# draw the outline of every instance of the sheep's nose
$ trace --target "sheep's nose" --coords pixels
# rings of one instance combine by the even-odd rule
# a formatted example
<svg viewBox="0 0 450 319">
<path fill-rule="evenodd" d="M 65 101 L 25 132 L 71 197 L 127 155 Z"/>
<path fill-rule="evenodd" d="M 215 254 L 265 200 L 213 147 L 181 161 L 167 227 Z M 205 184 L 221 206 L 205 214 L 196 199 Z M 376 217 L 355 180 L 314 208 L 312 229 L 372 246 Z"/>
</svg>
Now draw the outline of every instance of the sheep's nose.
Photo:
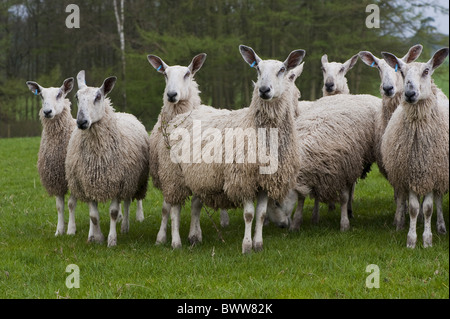
<svg viewBox="0 0 450 319">
<path fill-rule="evenodd" d="M 175 102 L 176 100 L 176 96 L 178 95 L 177 92 L 168 92 L 167 95 L 169 101 L 171 102 Z"/>
<path fill-rule="evenodd" d="M 414 102 L 416 99 L 416 92 L 412 90 L 407 90 L 409 91 L 405 91 L 405 97 L 407 102 Z"/>
<path fill-rule="evenodd" d="M 330 82 L 332 83 L 325 83 L 326 90 L 329 92 L 332 92 L 333 91 L 334 83 Z"/>
<path fill-rule="evenodd" d="M 261 86 L 259 89 L 260 96 L 264 99 L 269 97 L 269 93 L 271 90 L 271 88 L 267 86 Z"/>
<path fill-rule="evenodd" d="M 51 116 L 52 112 L 52 110 L 44 110 L 43 112 L 45 117 L 49 118 Z"/>
<path fill-rule="evenodd" d="M 83 130 L 87 129 L 88 123 L 88 121 L 84 119 L 82 120 L 77 120 L 77 124 L 78 128 Z"/>
<path fill-rule="evenodd" d="M 385 95 L 390 96 L 392 95 L 394 87 L 392 86 L 383 86 L 383 89 L 385 93 Z"/>
</svg>

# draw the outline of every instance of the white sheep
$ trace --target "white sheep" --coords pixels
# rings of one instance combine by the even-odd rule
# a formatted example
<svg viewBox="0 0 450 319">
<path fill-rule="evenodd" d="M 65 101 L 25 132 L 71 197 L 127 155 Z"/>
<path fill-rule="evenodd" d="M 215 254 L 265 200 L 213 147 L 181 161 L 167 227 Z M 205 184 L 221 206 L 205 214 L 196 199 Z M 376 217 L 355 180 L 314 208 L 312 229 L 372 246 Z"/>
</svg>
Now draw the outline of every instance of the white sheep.
<svg viewBox="0 0 450 319">
<path fill-rule="evenodd" d="M 218 112 L 224 114 L 230 111 L 216 109 L 201 104 L 198 86 L 194 76 L 204 64 L 207 55 L 204 52 L 194 57 L 188 67 L 176 65 L 172 66 L 167 65 L 161 58 L 155 55 L 148 55 L 148 61 L 156 70 L 164 75 L 166 81 L 166 85 L 163 97 L 163 106 L 157 122 L 152 130 L 150 137 L 151 150 L 155 150 L 159 147 L 167 146 L 167 139 L 166 132 L 169 122 L 178 114 L 187 114 L 193 110 L 200 109 L 204 112 Z M 193 211 L 191 221 L 191 227 L 189 235 L 189 241 L 193 244 L 202 241 L 202 235 L 198 220 L 202 205 L 199 198 L 194 195 L 191 201 L 191 211 Z M 167 238 L 167 231 L 168 219 L 171 206 L 164 200 L 162 208 L 162 217 L 160 229 L 157 235 L 156 244 L 161 244 L 166 242 Z M 159 159 L 157 151 L 151 151 L 150 158 L 150 173 L 153 183 L 156 188 L 161 189 L 159 177 Z M 229 221 L 227 210 L 221 209 L 221 226 L 226 227 Z M 176 226 L 177 222 L 175 220 L 172 224 L 173 239 L 177 235 Z"/>
<path fill-rule="evenodd" d="M 268 197 L 278 200 L 284 198 L 293 184 L 293 177 L 300 166 L 294 123 L 294 91 L 287 75 L 289 70 L 297 66 L 305 54 L 304 50 L 293 51 L 284 62 L 272 60 L 261 60 L 251 48 L 241 45 L 240 52 L 246 62 L 257 70 L 258 78 L 253 93 L 252 102 L 248 108 L 231 111 L 225 115 L 194 110 L 188 114 L 177 115 L 169 124 L 171 147 L 170 151 L 166 146 L 158 148 L 161 186 L 165 200 L 171 204 L 172 221 L 179 222 L 180 207 L 192 193 L 197 195 L 205 205 L 216 208 L 244 207 L 245 233 L 242 245 L 242 253 L 251 252 L 253 246 L 255 250 L 261 250 L 263 245 L 262 228 L 267 206 Z M 251 238 L 251 229 L 255 211 L 254 202 L 257 198 L 255 236 Z M 191 142 L 193 148 L 199 147 L 201 152 L 195 152 L 190 156 Z M 199 135 L 194 133 L 194 128 L 200 126 L 203 133 Z M 175 246 L 182 246 L 177 235 Z M 174 233 L 171 241 L 174 247 Z M 258 143 L 254 142 L 257 135 Z M 182 140 L 178 140 L 181 133 Z"/>
<path fill-rule="evenodd" d="M 409 203 L 410 225 L 407 240 L 407 248 L 414 248 L 417 242 L 416 223 L 420 208 L 420 200 L 423 195 L 424 232 L 423 237 L 424 248 L 432 246 L 431 218 L 433 210 L 433 198 L 437 203 L 441 203 L 441 197 L 449 190 L 449 120 L 448 99 L 443 99 L 443 95 L 434 83 L 431 76 L 436 68 L 444 62 L 449 53 L 449 48 L 444 48 L 437 51 L 429 61 L 425 63 L 412 62 L 408 64 L 391 53 L 383 52 L 383 58 L 391 67 L 399 71 L 403 77 L 404 89 L 402 101 L 393 114 L 382 137 L 381 150 L 383 163 L 386 170 L 388 179 L 393 186 L 397 196 L 401 200 L 408 198 Z"/>
<path fill-rule="evenodd" d="M 386 177 L 386 174 L 382 160 L 381 151 L 381 140 L 387 125 L 392 115 L 401 101 L 403 93 L 403 80 L 401 74 L 392 68 L 382 59 L 378 58 L 368 51 L 361 51 L 359 55 L 361 59 L 365 64 L 378 69 L 381 78 L 380 91 L 382 98 L 382 107 L 376 118 L 375 127 L 375 147 L 374 151 L 377 165 L 382 175 Z M 398 202 L 399 198 L 396 198 L 397 206 L 396 212 L 394 220 L 394 224 L 398 230 L 403 229 L 405 220 L 404 215 L 406 208 L 406 199 L 402 202 Z M 406 63 L 414 62 L 420 55 L 423 49 L 422 45 L 418 44 L 411 47 L 402 59 Z M 445 222 L 444 227 L 445 230 Z"/>
<path fill-rule="evenodd" d="M 121 228 L 122 233 L 129 232 L 129 206 L 133 199 L 141 200 L 145 198 L 148 182 L 149 160 L 149 137 L 142 123 L 130 114 L 115 112 L 107 95 L 113 88 L 117 78 L 112 76 L 105 80 L 100 88 L 86 86 L 85 71 L 80 71 L 77 76 L 77 80 L 79 89 L 76 95 L 78 102 L 77 123 L 78 129 L 74 130 L 69 142 L 66 161 L 66 176 L 70 190 L 78 200 L 89 203 L 90 225 L 88 241 L 102 242 L 104 237 L 100 229 L 97 203 L 111 200 L 110 211 L 110 230 L 108 238 L 108 247 L 115 246 L 117 242 L 116 224 L 120 210 L 120 202 L 124 200 L 124 217 Z"/>
<path fill-rule="evenodd" d="M 50 196 L 55 196 L 58 215 L 57 227 L 55 236 L 64 234 L 65 229 L 64 218 L 64 197 L 68 192 L 68 188 L 65 171 L 65 161 L 67 150 L 67 146 L 72 132 L 76 127 L 75 121 L 72 117 L 70 111 L 70 101 L 65 96 L 72 90 L 74 79 L 69 78 L 65 80 L 60 88 L 44 88 L 37 83 L 32 81 L 25 82 L 33 94 L 40 96 L 42 100 L 42 107 L 39 113 L 40 119 L 43 127 L 37 165 L 41 182 Z M 75 213 L 76 199 L 72 194 L 68 199 L 69 218 L 67 234 L 72 235 L 76 233 Z"/>
<path fill-rule="evenodd" d="M 324 85 L 322 89 L 323 96 L 327 96 L 339 94 L 350 94 L 349 90 L 346 77 L 345 76 L 350 69 L 355 65 L 358 59 L 358 55 L 353 55 L 350 59 L 343 63 L 335 62 L 328 62 L 328 58 L 326 54 L 324 54 L 321 59 L 322 69 L 324 81 Z"/>
</svg>

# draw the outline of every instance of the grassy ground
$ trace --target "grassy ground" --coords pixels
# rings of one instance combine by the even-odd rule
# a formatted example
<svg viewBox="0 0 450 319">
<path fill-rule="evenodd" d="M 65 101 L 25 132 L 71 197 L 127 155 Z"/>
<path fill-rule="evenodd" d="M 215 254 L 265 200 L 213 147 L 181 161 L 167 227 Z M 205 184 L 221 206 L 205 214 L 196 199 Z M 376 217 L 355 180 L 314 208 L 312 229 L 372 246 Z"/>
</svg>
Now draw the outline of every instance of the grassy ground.
<svg viewBox="0 0 450 319">
<path fill-rule="evenodd" d="M 55 200 L 47 195 L 40 183 L 36 167 L 39 138 L 0 139 L 0 298 L 449 298 L 449 235 L 437 235 L 433 216 L 433 248 L 422 248 L 422 223 L 418 228 L 418 245 L 414 251 L 406 248 L 406 230 L 397 233 L 392 225 L 394 206 L 392 189 L 374 167 L 368 178 L 357 185 L 354 205 L 355 217 L 351 222 L 351 230 L 345 233 L 339 231 L 339 212 L 328 213 L 326 206 L 321 207 L 321 225 L 315 226 L 310 223 L 312 201 L 307 201 L 305 221 L 299 233 L 291 233 L 271 225 L 264 228 L 264 251 L 241 256 L 241 244 L 244 232 L 242 210 L 230 211 L 230 226 L 221 232 L 226 243 L 220 241 L 211 221 L 206 215 L 202 214 L 203 244 L 190 248 L 187 238 L 190 220 L 188 204 L 182 211 L 181 234 L 184 248 L 173 252 L 169 243 L 162 246 L 154 245 L 161 218 L 160 213 L 162 198 L 161 193 L 151 187 L 144 202 L 145 220 L 139 224 L 134 219 L 135 205 L 132 205 L 130 233 L 118 236 L 118 247 L 108 249 L 105 244 L 86 243 L 89 224 L 87 204 L 79 203 L 77 210 L 77 234 L 73 236 L 54 237 L 56 226 Z M 380 268 L 380 289 L 370 289 L 365 286 L 367 276 L 366 267 L 374 263 Z M 68 289 L 65 284 L 68 275 L 65 271 L 68 264 L 77 264 L 80 270 L 80 288 Z M 106 205 L 100 205 L 102 231 L 106 237 L 109 229 L 109 218 Z M 448 230 L 449 196 L 444 197 L 444 213 Z M 216 212 L 212 218 L 218 225 L 220 216 Z"/>
</svg>

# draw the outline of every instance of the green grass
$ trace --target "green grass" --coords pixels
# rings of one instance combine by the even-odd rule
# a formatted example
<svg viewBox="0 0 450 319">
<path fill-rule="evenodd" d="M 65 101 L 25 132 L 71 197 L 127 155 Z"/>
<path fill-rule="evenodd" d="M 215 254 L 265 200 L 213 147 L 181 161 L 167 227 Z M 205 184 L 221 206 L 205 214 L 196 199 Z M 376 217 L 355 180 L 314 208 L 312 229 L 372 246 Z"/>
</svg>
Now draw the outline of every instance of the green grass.
<svg viewBox="0 0 450 319">
<path fill-rule="evenodd" d="M 130 231 L 127 235 L 118 234 L 118 247 L 107 248 L 105 244 L 86 243 L 89 224 L 87 204 L 79 203 L 76 211 L 77 232 L 75 236 L 54 237 L 57 217 L 54 198 L 48 196 L 40 183 L 36 166 L 40 138 L 0 139 L 0 298 L 449 298 L 449 235 L 437 235 L 433 216 L 433 248 L 423 249 L 421 236 L 423 224 L 418 225 L 418 246 L 413 250 L 406 248 L 406 230 L 397 232 L 392 225 L 394 208 L 392 189 L 375 167 L 367 179 L 358 183 L 355 195 L 354 209 L 356 217 L 351 220 L 351 230 L 345 233 L 339 231 L 339 212 L 328 213 L 326 206 L 321 207 L 321 220 L 317 227 L 310 222 L 312 202 L 307 200 L 305 221 L 299 233 L 292 233 L 271 225 L 264 228 L 264 248 L 263 252 L 241 255 L 241 246 L 244 230 L 242 210 L 230 211 L 230 226 L 221 232 L 225 242 L 221 242 L 210 219 L 202 212 L 203 243 L 190 248 L 187 238 L 190 222 L 188 205 L 182 210 L 181 233 L 183 244 L 182 250 L 172 251 L 169 243 L 162 246 L 155 246 L 156 235 L 160 225 L 162 197 L 159 191 L 151 188 L 144 203 L 145 219 L 141 224 L 134 220 L 135 203 L 132 207 Z M 380 267 L 380 289 L 366 289 L 366 266 L 374 263 Z M 65 283 L 68 274 L 64 271 L 70 263 L 80 267 L 80 288 L 67 289 Z M 108 207 L 103 204 L 100 208 L 102 232 L 107 236 L 109 229 Z M 444 199 L 444 214 L 448 225 L 449 198 L 447 194 Z M 214 213 L 213 220 L 219 225 L 219 213 Z"/>
</svg>

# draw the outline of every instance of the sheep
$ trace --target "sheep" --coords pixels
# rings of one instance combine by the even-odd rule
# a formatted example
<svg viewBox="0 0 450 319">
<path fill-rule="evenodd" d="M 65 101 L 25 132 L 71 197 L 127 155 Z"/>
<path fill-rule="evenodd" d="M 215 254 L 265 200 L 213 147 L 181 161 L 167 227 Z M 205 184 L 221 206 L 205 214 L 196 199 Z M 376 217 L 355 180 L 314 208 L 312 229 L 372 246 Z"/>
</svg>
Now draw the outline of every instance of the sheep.
<svg viewBox="0 0 450 319">
<path fill-rule="evenodd" d="M 423 196 L 424 231 L 423 236 L 423 244 L 424 248 L 432 246 L 431 218 L 433 210 L 433 198 L 437 203 L 441 203 L 441 198 L 449 189 L 449 122 L 448 99 L 444 100 L 443 95 L 434 83 L 431 77 L 435 69 L 443 63 L 449 54 L 449 48 L 444 48 L 437 51 L 427 63 L 414 62 L 409 64 L 390 53 L 382 51 L 382 55 L 387 64 L 401 73 L 404 85 L 404 91 L 401 102 L 393 114 L 387 126 L 381 142 L 381 151 L 383 163 L 387 173 L 388 180 L 393 186 L 399 200 L 408 199 L 409 203 L 410 226 L 407 237 L 407 248 L 415 248 L 417 240 L 416 226 L 417 218 L 420 208 L 420 200 Z"/>
<path fill-rule="evenodd" d="M 263 246 L 262 231 L 267 205 L 268 197 L 278 200 L 284 198 L 293 184 L 293 177 L 300 166 L 294 123 L 294 92 L 287 76 L 288 72 L 299 64 L 305 55 L 305 50 L 293 50 L 284 62 L 260 59 L 251 47 L 240 45 L 240 53 L 246 62 L 257 70 L 258 79 L 255 84 L 251 103 L 249 107 L 231 111 L 227 114 L 206 113 L 201 110 L 194 110 L 189 113 L 176 116 L 169 124 L 169 133 L 172 148 L 162 147 L 158 148 L 160 179 L 164 198 L 171 206 L 172 221 L 178 223 L 181 206 L 192 193 L 198 196 L 205 205 L 215 208 L 225 208 L 244 207 L 245 234 L 242 243 L 242 253 L 249 253 L 252 249 L 261 250 Z M 252 224 L 255 213 L 254 200 L 257 199 L 255 235 L 251 238 Z M 193 131 L 201 125 L 201 135 Z M 175 245 L 181 247 L 178 234 Z M 174 234 L 172 233 L 172 246 L 174 246 Z M 193 152 L 190 157 L 191 139 Z M 225 136 L 225 152 L 222 148 Z M 257 146 L 255 139 L 259 136 Z M 270 148 L 269 156 L 266 148 Z"/>
<path fill-rule="evenodd" d="M 73 89 L 74 78 L 69 78 L 65 80 L 60 88 L 45 88 L 35 82 L 31 81 L 26 82 L 27 86 L 35 95 L 39 95 L 43 101 L 43 105 L 39 113 L 40 119 L 43 127 L 38 158 L 37 166 L 41 182 L 44 187 L 50 196 L 55 196 L 58 216 L 57 228 L 55 234 L 57 236 L 64 234 L 65 230 L 64 217 L 64 200 L 65 196 L 68 192 L 68 186 L 65 171 L 65 161 L 70 135 L 76 126 L 75 121 L 72 117 L 70 111 L 71 102 L 66 97 L 69 92 Z M 77 201 L 75 197 L 71 194 L 68 201 L 69 215 L 67 234 L 72 235 L 76 234 L 75 211 Z"/>
<path fill-rule="evenodd" d="M 328 62 L 328 58 L 326 54 L 324 54 L 321 59 L 322 69 L 324 80 L 324 85 L 322 89 L 323 96 L 327 96 L 339 94 L 349 94 L 349 90 L 346 77 L 345 76 L 348 71 L 355 65 L 358 59 L 358 55 L 353 55 L 350 59 L 343 63 L 333 62 Z"/>
<path fill-rule="evenodd" d="M 375 147 L 374 151 L 377 165 L 381 174 L 386 177 L 386 174 L 382 160 L 381 151 L 381 140 L 387 125 L 392 115 L 401 101 L 403 93 L 403 80 L 400 73 L 391 68 L 384 60 L 376 57 L 369 51 L 361 51 L 359 55 L 362 61 L 366 64 L 372 67 L 376 67 L 379 71 L 381 80 L 380 91 L 382 98 L 382 107 L 376 118 L 375 131 Z M 406 209 L 406 201 L 402 202 L 403 203 L 397 202 L 397 208 L 394 223 L 398 231 L 404 227 L 404 213 Z M 411 47 L 402 59 L 406 63 L 414 62 L 420 55 L 423 49 L 422 45 L 418 44 Z"/>
<path fill-rule="evenodd" d="M 220 110 L 201 104 L 198 85 L 194 78 L 195 73 L 203 66 L 207 56 L 204 52 L 195 56 L 188 67 L 178 66 L 169 66 L 159 57 L 155 55 L 148 55 L 147 58 L 150 64 L 160 73 L 164 74 L 166 81 L 166 85 L 163 97 L 163 106 L 157 122 L 152 130 L 150 137 L 150 145 L 152 150 L 167 146 L 167 138 L 165 134 L 169 121 L 179 114 L 186 114 L 195 109 L 200 109 L 204 112 L 220 112 L 223 114 L 229 112 L 226 110 Z M 162 210 L 162 217 L 160 229 L 157 235 L 156 244 L 161 244 L 166 242 L 167 236 L 167 228 L 169 213 L 172 207 L 164 200 Z M 151 151 L 150 158 L 150 175 L 152 178 L 153 184 L 156 188 L 161 189 L 159 177 L 159 162 L 158 153 Z M 193 244 L 202 241 L 201 229 L 197 227 L 198 223 L 195 219 L 200 213 L 192 213 L 193 217 L 189 237 L 189 241 Z M 192 201 L 191 210 L 201 210 L 202 204 L 194 194 Z M 222 227 L 226 227 L 229 222 L 227 211 L 223 209 L 221 211 L 221 223 Z M 172 226 L 172 231 L 176 233 L 174 226 Z"/>
<path fill-rule="evenodd" d="M 132 199 L 143 200 L 147 190 L 149 170 L 149 137 L 142 123 L 130 114 L 115 112 L 107 95 L 113 88 L 117 79 L 113 76 L 106 78 L 100 88 L 88 87 L 85 81 L 85 73 L 83 69 L 77 74 L 78 91 L 75 96 L 78 102 L 77 123 L 78 128 L 73 131 L 69 142 L 65 166 L 69 189 L 77 199 L 89 203 L 90 226 L 88 242 L 104 242 L 104 237 L 100 229 L 97 203 L 111 200 L 110 209 L 110 229 L 108 237 L 108 248 L 117 245 L 116 224 L 120 209 L 120 202 L 124 200 L 124 217 L 121 227 L 122 234 L 129 231 L 129 207 Z"/>
</svg>

